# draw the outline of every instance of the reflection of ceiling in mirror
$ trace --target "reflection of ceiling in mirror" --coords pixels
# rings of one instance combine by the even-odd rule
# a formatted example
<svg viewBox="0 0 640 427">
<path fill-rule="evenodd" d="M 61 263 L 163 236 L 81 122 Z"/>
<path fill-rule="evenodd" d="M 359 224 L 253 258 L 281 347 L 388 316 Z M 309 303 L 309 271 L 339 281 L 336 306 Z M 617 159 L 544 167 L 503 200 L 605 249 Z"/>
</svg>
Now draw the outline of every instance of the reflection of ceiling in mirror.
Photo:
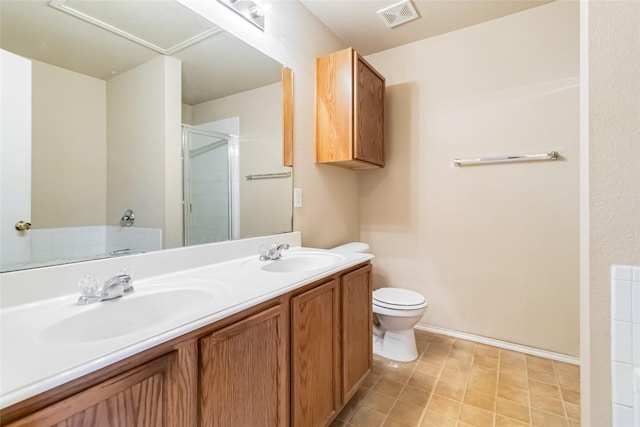
<svg viewBox="0 0 640 427">
<path fill-rule="evenodd" d="M 49 1 L 1 0 L 0 5 L 0 39 L 1 47 L 19 55 L 105 80 L 148 61 L 159 55 L 157 52 L 49 6 Z M 222 31 L 172 55 L 183 62 L 183 103 L 191 105 L 260 87 L 280 81 L 280 64 L 226 32 Z M 176 5 L 193 16 L 193 12 L 176 2 L 163 0 L 144 2 L 123 0 L 116 2 L 121 9 L 126 4 L 152 3 L 156 6 L 144 13 L 127 13 L 127 31 L 142 35 L 149 34 L 150 14 L 157 14 L 156 23 L 164 14 L 175 15 Z M 176 37 L 181 36 L 184 28 L 175 29 Z M 94 2 L 104 5 L 113 2 Z M 109 15 L 102 10 L 103 17 Z M 198 14 L 197 19 L 204 20 Z"/>
<path fill-rule="evenodd" d="M 210 21 L 195 13 L 178 2 L 172 1 L 132 1 L 128 0 L 116 1 L 56 0 L 51 0 L 50 6 L 90 23 L 122 36 L 165 55 L 169 55 L 187 47 L 196 42 L 212 35 L 221 30 Z"/>
</svg>

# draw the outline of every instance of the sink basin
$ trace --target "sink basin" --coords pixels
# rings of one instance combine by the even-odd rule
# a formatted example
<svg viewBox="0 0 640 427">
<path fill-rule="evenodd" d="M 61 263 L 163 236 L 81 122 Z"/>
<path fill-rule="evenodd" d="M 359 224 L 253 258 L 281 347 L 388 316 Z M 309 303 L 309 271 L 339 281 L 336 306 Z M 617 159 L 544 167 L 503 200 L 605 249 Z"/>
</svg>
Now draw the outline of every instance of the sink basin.
<svg viewBox="0 0 640 427">
<path fill-rule="evenodd" d="M 341 255 L 329 252 L 304 252 L 300 253 L 284 253 L 280 259 L 272 261 L 264 262 L 260 268 L 265 271 L 274 272 L 304 272 L 322 269 L 330 267 L 343 261 L 344 257 Z"/>
<path fill-rule="evenodd" d="M 172 324 L 181 319 L 188 320 L 202 310 L 215 305 L 222 295 L 228 292 L 228 287 L 220 283 L 205 283 L 185 287 L 185 282 L 175 282 L 165 282 L 159 285 L 143 287 L 126 296 L 85 306 L 75 306 L 68 309 L 73 312 L 76 308 L 78 312 L 50 325 L 41 332 L 40 339 L 59 343 L 83 343 L 109 339 L 131 335 Z"/>
</svg>

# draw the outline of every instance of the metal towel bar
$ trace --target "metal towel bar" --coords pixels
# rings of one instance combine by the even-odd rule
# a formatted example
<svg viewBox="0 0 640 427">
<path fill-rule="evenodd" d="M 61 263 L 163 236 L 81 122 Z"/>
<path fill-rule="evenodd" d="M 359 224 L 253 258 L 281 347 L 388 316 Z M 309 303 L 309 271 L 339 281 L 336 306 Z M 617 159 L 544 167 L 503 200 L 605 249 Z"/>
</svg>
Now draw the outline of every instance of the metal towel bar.
<svg viewBox="0 0 640 427">
<path fill-rule="evenodd" d="M 454 166 L 459 167 L 470 165 L 516 162 L 517 162 L 548 160 L 558 160 L 558 151 L 552 151 L 546 153 L 509 156 L 481 158 L 465 159 L 454 159 Z"/>
<path fill-rule="evenodd" d="M 282 172 L 280 173 L 258 174 L 256 174 L 246 175 L 246 180 L 251 180 L 270 179 L 283 178 L 287 178 L 291 177 L 291 172 Z"/>
</svg>

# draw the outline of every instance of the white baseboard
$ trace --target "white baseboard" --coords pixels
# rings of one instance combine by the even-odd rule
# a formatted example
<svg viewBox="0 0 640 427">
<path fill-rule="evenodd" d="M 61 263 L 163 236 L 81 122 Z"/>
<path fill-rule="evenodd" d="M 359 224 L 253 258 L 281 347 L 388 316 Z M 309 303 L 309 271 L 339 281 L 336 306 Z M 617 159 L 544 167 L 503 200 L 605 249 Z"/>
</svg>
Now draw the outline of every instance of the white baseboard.
<svg viewBox="0 0 640 427">
<path fill-rule="evenodd" d="M 443 328 L 425 325 L 419 323 L 414 328 L 429 332 L 458 338 L 489 345 L 505 349 L 559 361 L 576 365 L 580 365 L 580 359 L 576 357 L 535 348 L 508 342 L 485 337 L 447 329 Z"/>
</svg>

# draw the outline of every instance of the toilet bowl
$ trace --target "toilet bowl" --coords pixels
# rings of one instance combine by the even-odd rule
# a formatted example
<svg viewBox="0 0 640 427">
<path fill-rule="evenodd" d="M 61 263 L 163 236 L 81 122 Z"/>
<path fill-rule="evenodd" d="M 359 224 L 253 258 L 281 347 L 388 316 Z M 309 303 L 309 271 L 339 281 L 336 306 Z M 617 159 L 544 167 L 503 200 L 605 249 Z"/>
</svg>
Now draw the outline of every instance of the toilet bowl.
<svg viewBox="0 0 640 427">
<path fill-rule="evenodd" d="M 402 362 L 414 361 L 418 355 L 413 329 L 425 313 L 428 303 L 424 296 L 417 292 L 399 288 L 386 287 L 373 291 L 373 313 L 375 313 L 379 323 L 378 325 L 373 324 L 373 352 L 383 357 Z M 359 242 L 353 242 L 331 249 L 338 252 L 369 252 L 369 246 L 365 243 Z"/>
<path fill-rule="evenodd" d="M 373 291 L 373 311 L 376 315 L 380 326 L 374 325 L 373 353 L 389 359 L 404 362 L 414 361 L 418 355 L 413 327 L 419 322 L 426 310 L 428 303 L 422 295 L 416 292 L 399 288 L 381 288 Z"/>
</svg>

